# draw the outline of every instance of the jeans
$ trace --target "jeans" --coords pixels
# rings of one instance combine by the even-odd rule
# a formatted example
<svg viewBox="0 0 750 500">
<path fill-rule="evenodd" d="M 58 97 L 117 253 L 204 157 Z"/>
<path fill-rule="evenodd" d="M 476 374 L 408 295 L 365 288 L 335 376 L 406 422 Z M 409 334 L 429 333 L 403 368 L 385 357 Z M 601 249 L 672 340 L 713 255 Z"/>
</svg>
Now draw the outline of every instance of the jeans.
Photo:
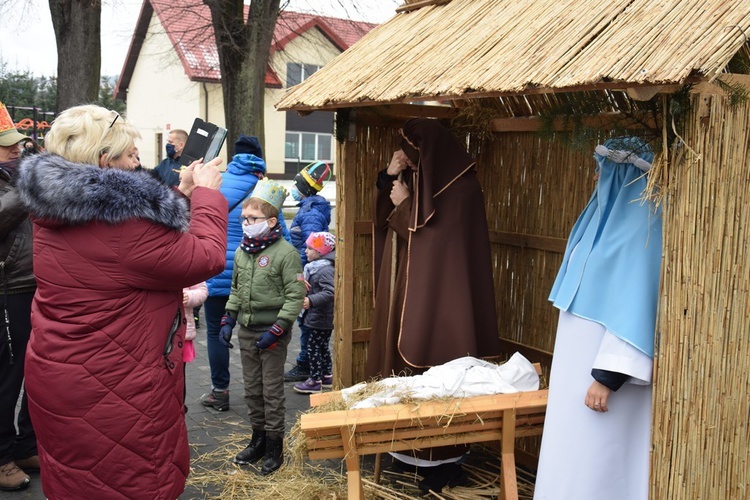
<svg viewBox="0 0 750 500">
<path fill-rule="evenodd" d="M 219 332 L 221 319 L 224 314 L 228 296 L 209 296 L 204 305 L 204 313 L 206 325 L 207 339 L 207 350 L 212 387 L 215 391 L 223 391 L 228 389 L 230 384 L 229 360 L 230 358 L 229 349 L 220 342 L 219 337 Z"/>
<path fill-rule="evenodd" d="M 298 323 L 300 330 L 300 350 L 297 359 L 296 364 L 298 365 L 309 366 L 310 361 L 308 351 L 308 343 L 310 335 L 311 328 L 303 325 L 301 319 L 298 319 Z"/>
</svg>

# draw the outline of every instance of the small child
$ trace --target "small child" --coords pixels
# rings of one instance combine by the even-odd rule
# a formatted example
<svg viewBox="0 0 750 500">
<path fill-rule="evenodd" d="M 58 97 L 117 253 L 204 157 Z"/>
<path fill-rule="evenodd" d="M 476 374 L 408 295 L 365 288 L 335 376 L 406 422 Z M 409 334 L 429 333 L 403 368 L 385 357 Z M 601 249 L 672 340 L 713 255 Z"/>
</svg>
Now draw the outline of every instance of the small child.
<svg viewBox="0 0 750 500">
<path fill-rule="evenodd" d="M 307 296 L 304 300 L 301 323 L 308 328 L 310 333 L 307 346 L 310 363 L 310 378 L 295 385 L 294 390 L 299 393 L 306 394 L 318 393 L 332 386 L 332 366 L 329 343 L 333 327 L 334 301 L 334 282 L 335 236 L 328 232 L 314 232 L 309 235 L 306 241 L 306 254 L 308 263 L 304 266 L 304 277 L 309 286 Z"/>
<path fill-rule="evenodd" d="M 200 283 L 183 289 L 183 301 L 186 323 L 186 327 L 185 340 L 183 350 L 183 370 L 186 370 L 186 363 L 191 362 L 195 359 L 196 355 L 194 344 L 194 340 L 196 337 L 196 326 L 197 318 L 194 317 L 196 308 L 203 304 L 206 300 L 208 296 L 208 288 L 205 282 Z M 184 411 L 186 414 L 188 410 L 185 403 L 186 399 L 186 395 L 187 377 L 183 385 L 183 401 Z"/>
<path fill-rule="evenodd" d="M 196 357 L 196 353 L 193 341 L 196 337 L 196 326 L 195 309 L 201 306 L 206 300 L 208 296 L 208 288 L 205 282 L 200 283 L 183 289 L 183 303 L 185 311 L 186 325 L 185 341 L 183 349 L 183 361 L 186 363 L 193 361 Z"/>
<path fill-rule="evenodd" d="M 244 465 L 254 463 L 264 458 L 260 474 L 268 476 L 283 465 L 283 439 L 285 428 L 284 366 L 290 337 L 288 333 L 301 309 L 305 295 L 305 287 L 299 255 L 294 247 L 283 238 L 279 216 L 287 191 L 275 181 L 264 179 L 257 183 L 250 198 L 243 202 L 241 217 L 243 236 L 239 249 L 235 253 L 230 293 L 219 333 L 219 340 L 231 349 L 232 328 L 239 322 L 238 335 L 243 373 L 245 395 L 252 432 L 250 444 L 234 457 L 234 463 Z"/>
</svg>

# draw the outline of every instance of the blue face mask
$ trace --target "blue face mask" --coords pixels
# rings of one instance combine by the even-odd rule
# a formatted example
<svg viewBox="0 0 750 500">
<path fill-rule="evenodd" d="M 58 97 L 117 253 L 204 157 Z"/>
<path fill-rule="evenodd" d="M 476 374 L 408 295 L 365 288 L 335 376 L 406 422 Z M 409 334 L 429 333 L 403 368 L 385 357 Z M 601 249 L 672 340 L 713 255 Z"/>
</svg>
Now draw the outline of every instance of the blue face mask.
<svg viewBox="0 0 750 500">
<path fill-rule="evenodd" d="M 290 193 L 292 197 L 295 201 L 299 202 L 303 200 L 303 196 L 302 195 L 296 187 L 292 187 L 290 191 Z"/>
<path fill-rule="evenodd" d="M 176 152 L 175 147 L 173 144 L 166 144 L 166 153 L 168 158 L 173 159 L 175 155 Z"/>
</svg>

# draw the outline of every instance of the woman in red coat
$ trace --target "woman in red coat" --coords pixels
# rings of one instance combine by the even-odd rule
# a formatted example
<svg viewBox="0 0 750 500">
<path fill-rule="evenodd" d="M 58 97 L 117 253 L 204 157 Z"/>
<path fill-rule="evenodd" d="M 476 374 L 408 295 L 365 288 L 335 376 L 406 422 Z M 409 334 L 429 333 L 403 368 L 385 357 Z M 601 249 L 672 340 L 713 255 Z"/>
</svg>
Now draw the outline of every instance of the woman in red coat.
<svg viewBox="0 0 750 500">
<path fill-rule="evenodd" d="M 183 383 L 182 355 L 185 327 L 181 290 L 221 272 L 225 264 L 227 202 L 217 189 L 222 181 L 215 162 L 190 165 L 177 190 L 163 185 L 149 174 L 134 170 L 138 163 L 134 141 L 140 134 L 116 113 L 97 106 L 77 106 L 59 114 L 45 138 L 47 153 L 28 158 L 19 166 L 18 189 L 30 209 L 34 226 L 34 267 L 38 285 L 32 308 L 32 331 L 26 358 L 26 386 L 30 412 L 37 434 L 44 493 L 50 499 L 87 498 L 134 498 L 175 499 L 182 493 L 189 470 L 189 453 L 183 409 Z"/>
</svg>

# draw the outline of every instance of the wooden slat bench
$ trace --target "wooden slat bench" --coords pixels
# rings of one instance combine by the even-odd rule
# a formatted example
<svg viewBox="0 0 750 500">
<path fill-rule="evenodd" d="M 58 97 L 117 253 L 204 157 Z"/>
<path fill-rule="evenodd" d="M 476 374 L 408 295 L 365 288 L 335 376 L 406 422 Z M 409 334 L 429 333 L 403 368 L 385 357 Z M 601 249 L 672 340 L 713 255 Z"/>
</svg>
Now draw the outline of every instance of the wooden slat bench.
<svg viewBox="0 0 750 500">
<path fill-rule="evenodd" d="M 500 441 L 503 499 L 508 500 L 518 499 L 514 450 L 515 438 L 541 434 L 546 410 L 548 390 L 539 390 L 509 394 L 503 394 L 466 398 L 381 406 L 374 408 L 346 410 L 302 414 L 300 424 L 306 440 L 309 459 L 315 460 L 345 458 L 347 472 L 348 498 L 352 500 L 364 498 L 360 467 L 360 455 L 376 454 L 376 482 L 379 475 L 380 453 L 420 449 L 449 445 L 496 441 Z M 338 392 L 310 395 L 311 406 L 317 406 L 342 396 Z"/>
</svg>

